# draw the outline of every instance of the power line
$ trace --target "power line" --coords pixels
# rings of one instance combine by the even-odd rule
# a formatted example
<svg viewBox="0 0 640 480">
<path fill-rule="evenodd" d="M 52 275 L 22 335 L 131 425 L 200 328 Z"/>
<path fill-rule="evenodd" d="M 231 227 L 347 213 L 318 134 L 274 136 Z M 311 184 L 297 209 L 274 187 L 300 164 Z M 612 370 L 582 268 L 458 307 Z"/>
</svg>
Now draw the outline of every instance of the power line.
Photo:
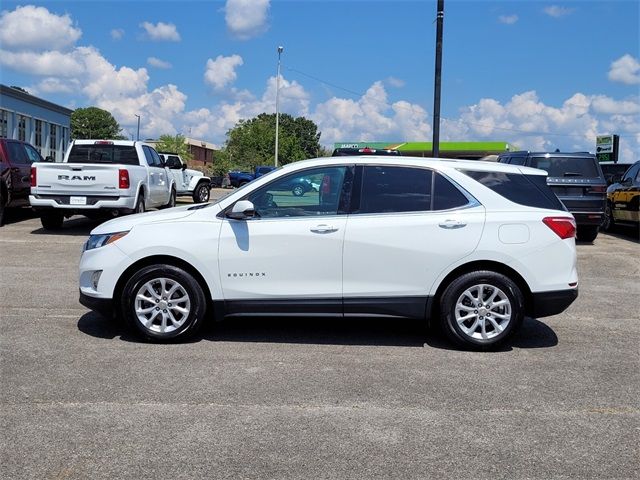
<svg viewBox="0 0 640 480">
<path fill-rule="evenodd" d="M 518 129 L 503 127 L 464 120 L 451 118 L 442 116 L 441 119 L 454 123 L 458 123 L 467 126 L 475 126 L 510 132 L 519 133 L 528 136 L 538 136 L 542 135 L 547 136 L 584 138 L 584 134 L 566 134 L 542 131 L 530 131 Z M 294 68 L 286 67 L 286 70 L 296 73 L 313 80 L 331 87 L 345 92 L 358 97 L 366 96 L 366 92 L 358 92 L 327 81 Z M 565 102 L 565 104 L 588 109 L 589 105 L 580 104 L 569 102 Z M 389 102 L 383 101 L 373 98 L 368 99 L 385 106 L 389 108 Z M 395 105 L 394 108 L 402 109 L 408 111 L 414 111 L 414 109 L 409 107 L 405 107 L 401 105 Z M 620 138 L 634 138 L 633 134 L 621 134 Z"/>
</svg>

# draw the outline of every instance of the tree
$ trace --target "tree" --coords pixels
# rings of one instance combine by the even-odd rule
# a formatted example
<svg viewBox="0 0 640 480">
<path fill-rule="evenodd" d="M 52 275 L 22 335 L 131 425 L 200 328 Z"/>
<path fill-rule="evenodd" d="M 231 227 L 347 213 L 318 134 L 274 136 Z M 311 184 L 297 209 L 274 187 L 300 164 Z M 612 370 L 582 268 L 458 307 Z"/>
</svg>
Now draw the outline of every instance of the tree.
<svg viewBox="0 0 640 480">
<path fill-rule="evenodd" d="M 165 134 L 160 136 L 156 148 L 157 151 L 168 152 L 178 154 L 183 160 L 188 161 L 192 160 L 193 156 L 187 143 L 185 136 L 178 134 L 173 136 Z"/>
<path fill-rule="evenodd" d="M 275 114 L 263 113 L 252 119 L 239 121 L 237 125 L 227 132 L 226 152 L 234 165 L 246 168 L 252 168 L 259 165 L 270 165 L 274 164 L 275 148 Z M 321 135 L 316 124 L 312 121 L 302 117 L 295 118 L 287 114 L 281 114 L 279 124 L 279 151 L 278 160 L 281 165 L 304 159 L 316 157 L 321 151 L 319 140 Z"/>
<path fill-rule="evenodd" d="M 110 112 L 96 107 L 89 107 L 76 109 L 71 115 L 71 137 L 74 139 L 105 139 L 120 140 L 127 138 L 120 134 L 122 129 Z"/>
</svg>

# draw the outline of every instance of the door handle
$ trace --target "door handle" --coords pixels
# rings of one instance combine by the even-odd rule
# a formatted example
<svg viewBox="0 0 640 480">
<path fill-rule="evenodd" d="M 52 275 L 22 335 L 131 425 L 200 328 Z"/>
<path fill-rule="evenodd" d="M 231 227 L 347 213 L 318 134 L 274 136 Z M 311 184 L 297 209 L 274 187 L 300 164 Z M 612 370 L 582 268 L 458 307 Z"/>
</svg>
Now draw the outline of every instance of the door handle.
<svg viewBox="0 0 640 480">
<path fill-rule="evenodd" d="M 330 233 L 334 232 L 338 230 L 338 228 L 334 226 L 325 224 L 320 224 L 322 225 L 317 225 L 317 226 L 310 229 L 311 232 L 316 233 Z"/>
<path fill-rule="evenodd" d="M 465 227 L 467 225 L 466 223 L 459 220 L 448 219 L 440 223 L 439 224 L 440 227 L 446 229 L 457 229 Z"/>
</svg>

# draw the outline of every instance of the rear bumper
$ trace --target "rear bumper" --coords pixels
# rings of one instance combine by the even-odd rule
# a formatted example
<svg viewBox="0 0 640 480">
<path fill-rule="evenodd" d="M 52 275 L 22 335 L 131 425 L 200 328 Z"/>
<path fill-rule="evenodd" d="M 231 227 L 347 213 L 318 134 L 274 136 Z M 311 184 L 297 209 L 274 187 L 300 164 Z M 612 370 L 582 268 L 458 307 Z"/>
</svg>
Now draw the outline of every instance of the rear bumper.
<svg viewBox="0 0 640 480">
<path fill-rule="evenodd" d="M 601 225 L 604 219 L 604 212 L 600 211 L 586 212 L 576 212 L 570 210 L 576 221 L 576 225 L 592 225 L 597 226 Z"/>
<path fill-rule="evenodd" d="M 112 317 L 114 313 L 113 304 L 112 299 L 97 298 L 89 296 L 85 294 L 80 291 L 79 296 L 79 302 L 84 306 L 108 318 Z"/>
<path fill-rule="evenodd" d="M 527 314 L 535 318 L 541 318 L 558 314 L 566 310 L 578 297 L 578 288 L 573 288 L 573 289 L 545 292 L 532 293 L 532 304 Z"/>
<path fill-rule="evenodd" d="M 80 212 L 88 210 L 113 209 L 124 210 L 134 210 L 136 197 L 116 197 L 112 200 L 108 199 L 100 199 L 90 204 L 82 205 L 69 204 L 69 195 L 63 196 L 56 196 L 56 198 L 44 198 L 36 194 L 29 195 L 29 202 L 31 206 L 37 209 L 52 209 L 50 208 L 70 210 Z M 87 198 L 92 199 L 89 195 Z"/>
</svg>

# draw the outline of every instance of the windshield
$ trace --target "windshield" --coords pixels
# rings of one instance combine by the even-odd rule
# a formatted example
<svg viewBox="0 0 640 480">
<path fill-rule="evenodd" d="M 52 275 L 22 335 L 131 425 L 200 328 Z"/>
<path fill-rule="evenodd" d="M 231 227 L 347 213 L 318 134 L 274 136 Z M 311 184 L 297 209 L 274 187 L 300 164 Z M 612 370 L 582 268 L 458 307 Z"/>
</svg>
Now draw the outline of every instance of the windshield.
<svg viewBox="0 0 640 480">
<path fill-rule="evenodd" d="M 549 177 L 573 177 L 596 178 L 600 177 L 595 158 L 590 157 L 533 157 L 531 160 L 531 167 L 542 169 L 547 171 Z"/>
<path fill-rule="evenodd" d="M 139 165 L 139 162 L 135 146 L 121 145 L 97 144 L 93 145 L 81 144 L 75 144 L 72 148 L 69 154 L 68 163 L 82 163 L 105 164 L 114 164 Z"/>
</svg>

